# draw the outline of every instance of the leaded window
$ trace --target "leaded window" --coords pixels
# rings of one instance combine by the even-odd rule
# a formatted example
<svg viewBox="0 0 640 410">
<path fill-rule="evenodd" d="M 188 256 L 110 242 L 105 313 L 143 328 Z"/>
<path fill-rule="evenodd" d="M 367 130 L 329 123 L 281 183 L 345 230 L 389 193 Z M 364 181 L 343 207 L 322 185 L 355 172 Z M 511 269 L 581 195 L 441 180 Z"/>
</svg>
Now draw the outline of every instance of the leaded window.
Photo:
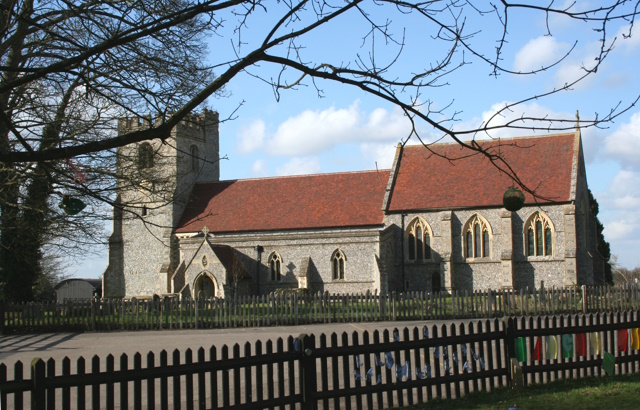
<svg viewBox="0 0 640 410">
<path fill-rule="evenodd" d="M 430 260 L 432 258 L 431 243 L 431 235 L 429 225 L 421 218 L 416 218 L 408 225 L 406 233 L 407 235 L 408 259 L 412 261 Z"/>
<path fill-rule="evenodd" d="M 463 236 L 464 241 L 465 257 L 468 258 L 486 258 L 490 257 L 491 235 L 490 227 L 487 221 L 483 218 L 476 214 L 467 222 Z"/>
<path fill-rule="evenodd" d="M 282 260 L 280 256 L 277 252 L 274 252 L 269 259 L 270 279 L 273 281 L 281 281 L 282 278 L 281 273 Z"/>
<path fill-rule="evenodd" d="M 529 219 L 525 225 L 525 234 L 526 242 L 525 247 L 527 256 L 551 256 L 553 253 L 553 228 L 551 223 L 547 216 L 540 212 L 535 212 Z"/>
<path fill-rule="evenodd" d="M 154 152 L 151 144 L 145 142 L 138 146 L 138 169 L 146 169 L 154 167 Z"/>
<path fill-rule="evenodd" d="M 191 168 L 192 171 L 197 172 L 199 171 L 199 155 L 198 148 L 195 144 L 190 147 Z"/>
<path fill-rule="evenodd" d="M 333 254 L 331 259 L 332 265 L 332 280 L 343 280 L 345 277 L 345 265 L 346 259 L 344 255 L 341 250 L 337 249 Z"/>
</svg>

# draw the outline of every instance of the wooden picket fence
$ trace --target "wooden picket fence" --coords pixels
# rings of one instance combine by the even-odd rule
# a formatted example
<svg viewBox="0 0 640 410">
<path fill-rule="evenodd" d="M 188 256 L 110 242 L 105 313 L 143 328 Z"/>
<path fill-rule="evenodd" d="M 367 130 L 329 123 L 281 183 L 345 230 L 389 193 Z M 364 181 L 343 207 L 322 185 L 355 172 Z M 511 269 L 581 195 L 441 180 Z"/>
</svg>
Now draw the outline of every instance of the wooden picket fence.
<svg viewBox="0 0 640 410">
<path fill-rule="evenodd" d="M 638 310 L 614 313 L 581 314 L 552 317 L 489 319 L 469 323 L 378 331 L 322 335 L 303 335 L 270 341 L 204 349 L 180 351 L 149 353 L 144 357 L 138 352 L 133 356 L 80 358 L 73 364 L 67 357 L 60 363 L 35 359 L 28 370 L 18 361 L 10 374 L 5 364 L 0 365 L 0 408 L 65 409 L 166 408 L 183 409 L 285 409 L 385 408 L 415 404 L 438 398 L 452 399 L 476 391 L 488 391 L 500 387 L 544 383 L 557 379 L 587 377 L 634 373 L 640 370 L 640 352 L 636 333 L 640 325 Z M 563 342 L 558 352 L 546 348 L 552 337 Z M 615 362 L 603 367 L 607 356 Z M 586 341 L 581 348 L 579 340 Z M 543 341 L 536 349 L 540 337 Z"/>
<path fill-rule="evenodd" d="M 60 303 L 28 303 L 20 304 L 0 303 L 0 332 L 98 331 L 245 327 L 344 322 L 484 318 L 515 316 L 590 313 L 640 308 L 640 287 L 584 287 L 512 291 L 514 290 L 458 291 L 433 294 L 425 292 L 392 293 L 383 295 L 367 293 L 334 295 L 325 293 L 311 295 L 298 293 L 203 300 L 179 299 L 175 298 L 139 300 L 79 300 Z"/>
</svg>

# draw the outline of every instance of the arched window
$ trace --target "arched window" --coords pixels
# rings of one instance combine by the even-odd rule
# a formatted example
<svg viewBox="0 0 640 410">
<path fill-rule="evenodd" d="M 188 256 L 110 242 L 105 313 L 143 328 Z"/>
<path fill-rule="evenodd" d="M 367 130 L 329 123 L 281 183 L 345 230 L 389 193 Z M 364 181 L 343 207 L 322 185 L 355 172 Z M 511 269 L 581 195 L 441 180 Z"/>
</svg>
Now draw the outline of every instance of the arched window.
<svg viewBox="0 0 640 410">
<path fill-rule="evenodd" d="M 281 281 L 282 277 L 281 276 L 281 272 L 282 260 L 280 256 L 277 252 L 273 252 L 269 259 L 270 279 L 273 281 Z"/>
<path fill-rule="evenodd" d="M 553 253 L 553 226 L 547 216 L 540 212 L 534 212 L 529 218 L 525 224 L 524 230 L 525 236 L 525 247 L 527 256 L 551 256 Z"/>
<path fill-rule="evenodd" d="M 195 145 L 191 145 L 190 150 L 191 166 L 191 170 L 195 172 L 199 172 L 199 156 L 198 147 Z"/>
<path fill-rule="evenodd" d="M 332 268 L 332 280 L 343 280 L 345 277 L 345 265 L 346 259 L 343 253 L 339 248 L 333 254 L 331 258 Z"/>
<path fill-rule="evenodd" d="M 431 231 L 429 226 L 425 220 L 419 217 L 410 222 L 406 230 L 408 251 L 408 259 L 412 261 L 430 260 L 432 258 L 431 243 Z"/>
<path fill-rule="evenodd" d="M 475 214 L 466 223 L 463 231 L 463 235 L 465 255 L 466 258 L 486 258 L 490 257 L 491 235 L 491 229 L 489 223 L 479 215 Z"/>
<path fill-rule="evenodd" d="M 154 167 L 154 152 L 151 144 L 145 142 L 138 146 L 138 169 L 146 169 Z"/>
</svg>

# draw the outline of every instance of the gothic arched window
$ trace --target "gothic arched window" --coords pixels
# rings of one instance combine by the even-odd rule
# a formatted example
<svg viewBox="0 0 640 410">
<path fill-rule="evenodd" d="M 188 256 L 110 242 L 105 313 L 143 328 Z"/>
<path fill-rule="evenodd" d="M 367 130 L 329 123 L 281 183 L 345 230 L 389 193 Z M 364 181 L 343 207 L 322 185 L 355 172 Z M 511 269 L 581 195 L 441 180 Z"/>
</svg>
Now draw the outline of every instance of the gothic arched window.
<svg viewBox="0 0 640 410">
<path fill-rule="evenodd" d="M 331 258 L 332 268 L 332 280 L 343 280 L 345 277 L 345 265 L 346 259 L 343 253 L 339 248 L 333 254 Z"/>
<path fill-rule="evenodd" d="M 475 214 L 467 222 L 463 230 L 463 235 L 465 255 L 466 258 L 486 258 L 490 257 L 491 237 L 491 229 L 489 223 L 479 215 Z"/>
<path fill-rule="evenodd" d="M 154 167 L 154 152 L 151 144 L 145 142 L 138 146 L 138 169 L 146 169 Z"/>
<path fill-rule="evenodd" d="M 527 256 L 551 256 L 553 253 L 553 226 L 547 216 L 543 213 L 539 212 L 534 212 L 529 218 L 525 224 L 524 230 L 525 236 L 525 247 Z"/>
<path fill-rule="evenodd" d="M 190 150 L 191 166 L 191 170 L 195 172 L 199 172 L 199 156 L 198 147 L 195 145 L 191 145 Z"/>
<path fill-rule="evenodd" d="M 431 243 L 431 231 L 429 226 L 424 219 L 417 217 L 409 224 L 406 230 L 408 250 L 408 259 L 412 261 L 430 260 L 432 258 Z"/>
<path fill-rule="evenodd" d="M 280 256 L 277 252 L 271 254 L 269 259 L 270 279 L 273 281 L 281 281 L 282 278 L 281 273 L 282 260 Z"/>
</svg>

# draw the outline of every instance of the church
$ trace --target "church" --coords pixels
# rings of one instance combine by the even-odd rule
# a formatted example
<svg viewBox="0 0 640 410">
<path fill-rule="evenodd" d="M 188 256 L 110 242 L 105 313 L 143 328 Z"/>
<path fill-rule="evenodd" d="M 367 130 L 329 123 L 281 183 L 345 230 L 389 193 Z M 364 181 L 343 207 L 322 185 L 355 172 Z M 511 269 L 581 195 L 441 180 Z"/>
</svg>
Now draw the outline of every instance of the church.
<svg viewBox="0 0 640 410">
<path fill-rule="evenodd" d="M 218 114 L 205 109 L 201 114 L 192 114 L 177 126 L 164 142 L 155 140 L 121 147 L 117 154 L 118 190 L 109 247 L 109 264 L 103 276 L 103 298 L 141 298 L 174 296 L 183 298 L 224 297 L 267 294 L 282 289 L 305 289 L 311 292 L 344 293 L 473 290 L 513 288 L 563 287 L 604 283 L 604 263 L 596 245 L 595 218 L 591 215 L 580 131 L 541 136 L 476 141 L 485 151 L 502 157 L 524 185 L 535 191 L 536 196 L 525 193 L 525 205 L 515 212 L 504 209 L 503 196 L 514 181 L 496 168 L 486 156 L 454 143 L 397 146 L 392 169 L 354 172 L 220 181 Z M 153 126 L 154 118 L 121 118 L 118 131 L 122 132 Z"/>
</svg>

